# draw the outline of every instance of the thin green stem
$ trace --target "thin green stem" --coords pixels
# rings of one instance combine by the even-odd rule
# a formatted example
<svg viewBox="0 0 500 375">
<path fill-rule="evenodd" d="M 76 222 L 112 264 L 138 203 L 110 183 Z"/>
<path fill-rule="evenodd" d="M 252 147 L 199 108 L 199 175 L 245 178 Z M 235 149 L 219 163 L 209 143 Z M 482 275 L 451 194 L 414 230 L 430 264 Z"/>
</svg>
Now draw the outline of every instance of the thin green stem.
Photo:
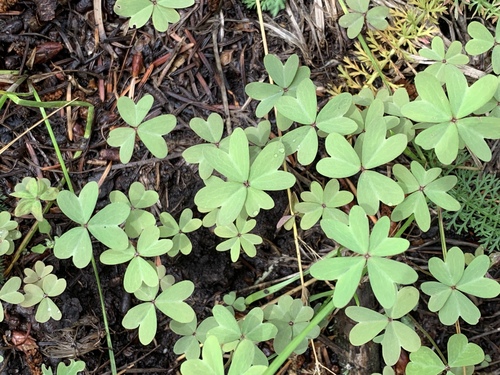
<svg viewBox="0 0 500 375">
<path fill-rule="evenodd" d="M 429 334 L 411 315 L 407 315 L 412 321 L 412 322 L 424 335 L 429 341 L 435 349 L 436 349 L 437 353 L 445 365 L 447 362 L 446 358 L 439 348 L 435 341 L 434 340 Z"/>
<path fill-rule="evenodd" d="M 107 319 L 106 308 L 98 271 L 96 262 L 94 257 L 92 253 L 91 261 L 96 281 L 99 297 L 100 302 L 103 315 L 103 321 L 106 334 L 106 340 L 108 348 L 108 353 L 110 361 L 111 371 L 113 375 L 117 375 L 117 369 L 114 354 L 112 342 L 109 327 L 108 321 Z"/>
<path fill-rule="evenodd" d="M 443 255 L 443 260 L 445 261 L 446 260 L 447 252 L 446 237 L 444 229 L 444 226 L 441 207 L 437 207 L 438 218 L 438 222 L 440 237 L 441 246 Z"/>
<path fill-rule="evenodd" d="M 49 120 L 45 119 L 44 123 L 45 123 L 47 131 L 51 140 L 57 157 L 63 173 L 66 182 L 69 190 L 74 194 L 74 191 L 70 177 L 65 163 L 54 133 Z M 42 102 L 37 92 L 34 87 L 30 84 L 29 85 L 37 102 Z M 41 107 L 39 109 L 43 117 L 46 118 L 47 116 L 45 108 Z"/>
</svg>

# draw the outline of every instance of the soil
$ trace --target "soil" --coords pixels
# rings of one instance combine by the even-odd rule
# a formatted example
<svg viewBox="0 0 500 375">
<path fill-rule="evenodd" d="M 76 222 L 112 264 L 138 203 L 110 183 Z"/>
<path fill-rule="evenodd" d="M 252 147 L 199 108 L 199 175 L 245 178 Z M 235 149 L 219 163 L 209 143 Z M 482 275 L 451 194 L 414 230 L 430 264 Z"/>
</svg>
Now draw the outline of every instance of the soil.
<svg viewBox="0 0 500 375">
<path fill-rule="evenodd" d="M 181 21 L 164 33 L 157 33 L 149 23 L 140 30 L 127 29 L 127 20 L 116 16 L 113 11 L 114 0 L 93 1 L 41 0 L 28 1 L 0 0 L 0 70 L 17 70 L 31 81 L 44 101 L 79 99 L 95 104 L 96 112 L 90 140 L 84 137 L 87 110 L 72 108 L 69 120 L 64 109 L 50 119 L 77 190 L 90 181 L 102 181 L 99 206 L 106 204 L 109 192 L 116 189 L 126 192 L 133 181 L 140 181 L 148 188 L 159 192 L 160 200 L 153 213 L 168 211 L 177 219 L 183 209 L 189 207 L 195 211 L 194 196 L 203 185 L 194 166 L 187 164 L 180 156 L 183 150 L 199 141 L 187 125 L 194 116 L 205 118 L 217 111 L 232 126 L 249 126 L 257 124 L 253 114 L 256 102 L 247 102 L 245 84 L 267 78 L 262 61 L 264 53 L 256 11 L 246 9 L 238 0 L 197 1 L 194 7 L 181 11 Z M 9 305 L 5 321 L 0 326 L 4 342 L 1 352 L 5 359 L 0 366 L 0 374 L 41 374 L 40 363 L 55 367 L 62 359 L 77 358 L 85 361 L 88 374 L 109 374 L 110 369 L 95 278 L 91 266 L 79 270 L 68 261 L 60 261 L 47 251 L 43 254 L 23 253 L 10 273 L 22 277 L 22 270 L 40 260 L 55 267 L 54 273 L 68 281 L 68 288 L 56 301 L 63 314 L 62 320 L 39 324 L 35 321 L 33 310 Z M 195 291 L 188 302 L 194 309 L 199 321 L 209 315 L 211 307 L 221 301 L 223 295 L 234 290 L 244 295 L 258 282 L 276 280 L 297 271 L 292 233 L 275 227 L 287 211 L 288 200 L 285 193 L 275 193 L 275 208 L 259 216 L 257 231 L 264 239 L 255 258 L 244 257 L 232 264 L 229 255 L 215 250 L 218 240 L 210 230 L 203 228 L 189 235 L 194 251 L 188 256 L 162 257 L 162 262 L 176 279 L 194 281 Z M 296 52 L 311 69 L 311 76 L 326 102 L 326 89 L 340 83 L 336 67 L 353 46 L 329 15 L 320 34 L 313 26 L 313 0 L 291 0 L 287 9 L 272 20 L 267 14 L 269 51 L 283 59 Z M 138 342 L 137 331 L 126 331 L 121 325 L 124 314 L 136 301 L 121 288 L 125 267 L 98 264 L 115 354 L 120 373 L 161 374 L 178 373 L 179 363 L 172 349 L 177 337 L 168 327 L 168 319 L 161 315 L 156 341 L 145 347 Z M 135 150 L 132 162 L 124 166 L 117 161 L 117 151 L 106 146 L 105 137 L 112 128 L 120 125 L 115 99 L 129 90 L 132 85 L 138 98 L 149 92 L 155 99 L 152 115 L 171 113 L 178 117 L 178 126 L 167 136 L 169 156 L 162 160 L 154 159 L 142 145 Z M 0 155 L 0 192 L 7 196 L 24 176 L 48 177 L 54 186 L 63 178 L 45 126 L 40 125 L 29 132 Z M 317 374 L 369 374 L 380 369 L 381 358 L 378 346 L 352 348 L 347 339 L 349 320 L 339 313 L 316 342 L 320 365 Z M 479 374 L 500 374 L 498 302 L 477 300 L 483 318 L 477 326 L 462 326 L 471 341 L 481 345 L 494 363 Z M 7 102 L 0 112 L 0 144 L 5 145 L 41 118 L 39 110 Z M 428 258 L 439 252 L 436 227 L 426 235 L 413 231 L 407 235 L 413 245 L 405 260 L 419 266 L 425 265 Z M 413 315 L 441 346 L 453 329 L 441 326 L 435 316 L 421 306 Z M 291 357 L 282 374 L 311 374 L 318 365 L 310 348 L 304 355 Z M 305 244 L 325 254 L 334 244 L 314 228 L 300 234 Z M 46 215 L 53 221 L 56 235 L 71 225 L 59 211 L 53 210 Z M 457 239 L 464 250 L 473 250 L 477 245 L 473 239 Z M 23 234 L 28 232 L 34 220 L 24 217 L 19 228 Z M 366 286 L 360 296 L 368 304 L 375 304 Z M 312 170 L 298 171 L 306 178 L 321 178 Z M 16 199 L 8 197 L 2 203 L 12 212 Z M 0 89 L 7 89 L 13 83 L 0 75 Z M 305 267 L 314 260 L 305 249 L 303 256 Z M 45 242 L 41 235 L 35 235 L 30 246 Z M 489 272 L 494 279 L 500 276 L 499 265 Z M 25 93 L 28 89 L 25 81 L 17 91 Z M 84 150 L 82 156 L 72 159 L 76 150 Z M 96 258 L 105 249 L 94 246 Z M 311 291 L 318 292 L 325 288 L 317 285 Z M 142 68 L 134 69 L 142 57 Z M 93 7 L 102 2 L 101 12 Z"/>
</svg>

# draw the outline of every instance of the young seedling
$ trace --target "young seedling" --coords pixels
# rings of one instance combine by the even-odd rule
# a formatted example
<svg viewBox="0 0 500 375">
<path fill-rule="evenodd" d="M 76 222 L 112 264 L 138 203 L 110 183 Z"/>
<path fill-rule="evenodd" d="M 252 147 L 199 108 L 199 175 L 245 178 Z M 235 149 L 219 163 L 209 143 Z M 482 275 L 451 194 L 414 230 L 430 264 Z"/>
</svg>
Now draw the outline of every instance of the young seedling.
<svg viewBox="0 0 500 375">
<path fill-rule="evenodd" d="M 28 284 L 24 285 L 25 299 L 19 304 L 24 307 L 31 307 L 38 304 L 35 316 L 35 320 L 40 323 L 46 323 L 51 317 L 55 320 L 59 320 L 62 318 L 62 314 L 60 310 L 50 297 L 55 297 L 63 293 L 67 284 L 65 279 L 58 279 L 56 275 L 50 274 L 44 277 L 39 285 L 35 284 Z"/>
<path fill-rule="evenodd" d="M 43 287 L 43 279 L 52 273 L 53 269 L 52 265 L 46 265 L 41 261 L 37 261 L 33 269 L 29 268 L 23 269 L 26 276 L 22 281 L 26 284 L 33 284 L 39 287 Z"/>
<path fill-rule="evenodd" d="M 280 97 L 276 104 L 278 112 L 290 119 L 300 124 L 307 125 L 299 127 L 285 134 L 281 139 L 285 147 L 287 156 L 297 151 L 298 161 L 303 165 L 307 165 L 313 162 L 317 155 L 318 151 L 318 138 L 317 129 L 328 134 L 333 132 L 344 135 L 350 134 L 355 132 L 357 128 L 357 124 L 351 119 L 343 116 L 348 112 L 352 105 L 352 96 L 347 93 L 343 93 L 333 98 L 317 114 L 317 104 L 316 89 L 314 83 L 309 79 L 305 79 L 298 85 L 296 98 L 291 96 L 284 96 Z"/>
<path fill-rule="evenodd" d="M 296 212 L 303 214 L 300 223 L 301 228 L 305 230 L 309 229 L 318 222 L 321 218 L 326 219 L 332 219 L 346 223 L 348 222 L 347 215 L 342 211 L 337 208 L 348 204 L 352 201 L 354 197 L 352 193 L 345 191 L 340 191 L 340 185 L 336 179 L 331 179 L 325 186 L 324 190 L 318 182 L 315 181 L 311 182 L 310 191 L 301 192 L 301 198 L 303 202 L 297 203 L 294 207 Z"/>
<path fill-rule="evenodd" d="M 464 270 L 465 262 L 465 258 L 461 249 L 457 247 L 453 247 L 448 251 L 444 263 L 440 258 L 434 257 L 429 260 L 429 270 L 438 281 L 424 282 L 421 286 L 422 291 L 430 297 L 428 306 L 430 311 L 436 312 L 439 311 L 439 320 L 446 325 L 454 325 L 460 316 L 468 323 L 473 325 L 478 323 L 481 313 L 474 303 L 463 294 L 465 293 L 482 298 L 494 298 L 500 294 L 500 285 L 497 281 L 484 277 L 490 266 L 490 261 L 488 256 L 484 255 L 477 256 Z"/>
<path fill-rule="evenodd" d="M 423 57 L 435 61 L 434 63 L 425 69 L 426 72 L 435 76 L 440 82 L 444 83 L 447 71 L 457 69 L 459 65 L 466 65 L 469 61 L 469 56 L 462 54 L 463 47 L 461 42 L 457 41 L 452 42 L 446 51 L 443 39 L 437 36 L 432 39 L 431 48 L 424 48 L 419 51 L 419 54 Z"/>
<path fill-rule="evenodd" d="M 158 287 L 159 282 L 156 267 L 144 258 L 160 256 L 167 253 L 172 247 L 172 241 L 168 239 L 160 239 L 160 229 L 155 226 L 144 228 L 139 237 L 136 247 L 130 242 L 127 247 L 123 249 L 117 248 L 112 248 L 103 252 L 100 257 L 100 261 L 105 264 L 110 265 L 119 264 L 129 262 L 124 277 L 123 282 L 125 290 L 129 293 L 134 293 L 140 288 L 143 283 L 147 286 L 152 287 Z"/>
<path fill-rule="evenodd" d="M 469 343 L 467 337 L 462 334 L 454 334 L 448 341 L 447 347 L 448 349 L 448 361 L 447 365 L 443 363 L 436 353 L 428 347 L 423 346 L 417 351 L 410 354 L 410 358 L 411 362 L 406 366 L 406 375 L 437 375 L 446 370 L 448 375 L 455 374 L 472 374 L 474 370 L 473 366 L 482 362 L 485 356 L 483 350 L 477 345 L 473 343 Z M 465 373 L 464 368 L 467 370 Z"/>
<path fill-rule="evenodd" d="M 206 339 L 208 331 L 218 325 L 216 321 L 213 317 L 209 317 L 204 320 L 197 326 L 197 320 L 196 315 L 192 322 L 183 323 L 173 320 L 170 323 L 170 329 L 177 334 L 182 336 L 175 344 L 173 349 L 175 354 L 180 355 L 185 354 L 188 360 L 200 358 L 200 344 L 204 343 Z"/>
<path fill-rule="evenodd" d="M 182 153 L 183 158 L 189 163 L 194 164 L 199 164 L 198 169 L 200 177 L 204 180 L 210 177 L 213 171 L 213 169 L 210 164 L 205 158 L 204 151 L 207 148 L 222 148 L 227 150 L 228 137 L 221 141 L 222 137 L 224 124 L 220 115 L 216 113 L 213 113 L 205 120 L 196 117 L 190 120 L 190 127 L 197 135 L 208 143 L 198 144 L 190 147 Z"/>
<path fill-rule="evenodd" d="M 0 214 L 0 256 L 5 254 L 9 255 L 13 253 L 15 247 L 13 241 L 19 239 L 21 236 L 21 232 L 17 230 L 18 226 L 17 222 L 11 219 L 10 213 L 6 211 L 2 211 Z"/>
<path fill-rule="evenodd" d="M 127 204 L 131 209 L 130 213 L 125 222 L 125 233 L 131 238 L 137 238 L 146 227 L 153 226 L 156 224 L 156 218 L 149 212 L 142 209 L 150 207 L 158 201 L 159 196 L 157 192 L 153 190 L 145 190 L 145 187 L 139 182 L 133 182 L 129 188 L 128 197 L 120 191 L 112 191 L 109 196 L 112 203 L 119 202 Z"/>
<path fill-rule="evenodd" d="M 347 5 L 353 11 L 343 15 L 339 20 L 339 25 L 344 28 L 347 28 L 347 36 L 351 39 L 356 38 L 360 33 L 366 21 L 370 25 L 376 29 L 383 30 L 388 27 L 388 23 L 385 18 L 389 15 L 389 8 L 382 6 L 375 6 L 368 11 L 370 0 L 346 0 Z"/>
<path fill-rule="evenodd" d="M 187 208 L 182 211 L 178 224 L 171 214 L 164 212 L 160 214 L 160 220 L 163 225 L 159 227 L 160 231 L 160 237 L 172 237 L 173 244 L 171 248 L 168 252 L 168 255 L 173 257 L 180 252 L 185 255 L 188 255 L 192 249 L 192 244 L 189 238 L 186 234 L 194 231 L 201 227 L 202 221 L 196 218 L 193 219 L 193 213 L 191 209 Z"/>
<path fill-rule="evenodd" d="M 133 27 L 139 28 L 145 25 L 152 15 L 154 29 L 160 32 L 164 32 L 168 29 L 169 23 L 176 23 L 180 20 L 180 16 L 176 9 L 186 8 L 191 6 L 194 4 L 194 0 L 158 0 L 154 1 L 146 0 L 117 0 L 114 6 L 115 13 L 124 17 L 131 17 L 128 24 Z"/>
<path fill-rule="evenodd" d="M 247 306 L 245 302 L 245 298 L 240 296 L 241 297 L 236 297 L 236 292 L 233 291 L 223 296 L 223 300 L 227 307 L 234 316 L 235 311 L 243 312 L 246 310 Z"/>
<path fill-rule="evenodd" d="M 384 360 L 387 365 L 392 366 L 397 362 L 400 357 L 401 347 L 410 352 L 415 352 L 420 348 L 421 344 L 420 338 L 414 330 L 405 324 L 397 320 L 403 317 L 411 311 L 418 303 L 419 297 L 419 293 L 417 289 L 413 287 L 405 287 L 398 291 L 395 303 L 393 307 L 385 310 L 385 314 L 381 314 L 373 310 L 357 306 L 350 306 L 346 308 L 346 315 L 358 323 L 351 330 L 349 334 L 350 343 L 356 346 L 362 345 L 371 340 L 380 342 L 382 346 L 382 352 Z M 383 335 L 378 335 L 383 331 Z"/>
<path fill-rule="evenodd" d="M 50 186 L 50 181 L 46 178 L 41 179 L 30 177 L 24 177 L 21 183 L 16 184 L 14 193 L 9 194 L 20 199 L 13 214 L 18 217 L 32 213 L 36 220 L 40 222 L 43 220 L 43 215 L 41 201 L 52 201 L 56 199 L 59 192 L 58 189 Z"/>
<path fill-rule="evenodd" d="M 157 330 L 157 323 L 156 308 L 169 317 L 181 323 L 188 323 L 194 320 L 195 314 L 193 310 L 184 300 L 190 296 L 194 289 L 194 285 L 191 281 L 185 280 L 170 286 L 158 294 L 160 288 L 156 272 L 154 273 L 157 280 L 157 285 L 153 287 L 143 284 L 139 289 L 134 292 L 134 296 L 138 299 L 144 302 L 130 309 L 123 318 L 122 324 L 125 329 L 134 329 L 139 328 L 139 340 L 143 345 L 147 345 L 153 340 Z"/>
<path fill-rule="evenodd" d="M 421 100 L 416 100 L 405 105 L 402 109 L 403 115 L 418 123 L 416 127 L 425 129 L 416 136 L 415 142 L 426 150 L 433 149 L 440 162 L 444 164 L 451 164 L 456 158 L 459 150 L 465 145 L 469 151 L 483 161 L 491 160 L 491 151 L 484 138 L 495 139 L 500 138 L 500 119 L 492 117 L 472 117 L 471 114 L 486 104 L 493 96 L 497 90 L 498 84 L 498 79 L 491 75 L 483 76 L 469 87 L 463 73 L 457 70 L 449 70 L 445 78 L 447 97 L 437 77 L 425 72 L 418 73 L 415 78 L 415 84 Z"/>
<path fill-rule="evenodd" d="M 214 175 L 205 181 L 206 186 L 195 195 L 195 202 L 199 208 L 209 211 L 220 208 L 217 217 L 217 224 L 221 226 L 229 225 L 242 213 L 253 217 L 257 215 L 261 208 L 268 209 L 274 207 L 274 200 L 263 190 L 281 190 L 291 187 L 295 182 L 295 178 L 291 173 L 277 170 L 282 164 L 285 157 L 284 145 L 278 141 L 268 144 L 251 163 L 247 136 L 241 128 L 237 128 L 230 137 L 228 153 L 215 147 L 204 150 L 205 157 L 214 169 L 226 177 L 226 182 Z"/>
<path fill-rule="evenodd" d="M 60 237 L 56 239 L 54 249 L 55 256 L 60 259 L 66 259 L 72 257 L 73 262 L 76 267 L 81 268 L 86 267 L 90 262 L 92 255 L 92 245 L 90 235 L 91 234 L 102 243 L 108 247 L 116 249 L 126 249 L 129 245 L 129 240 L 127 234 L 119 227 L 127 218 L 130 212 L 130 208 L 127 204 L 119 202 L 109 204 L 92 217 L 97 202 L 99 189 L 96 182 L 89 182 L 83 188 L 78 196 L 69 191 L 61 191 L 57 198 L 58 205 L 62 212 L 69 218 L 80 225 L 67 231 Z"/>
<path fill-rule="evenodd" d="M 262 101 L 258 105 L 255 113 L 257 117 L 264 117 L 276 104 L 279 98 L 283 96 L 295 96 L 297 91 L 298 86 L 304 79 L 308 79 L 310 75 L 310 68 L 303 66 L 299 68 L 299 59 L 297 55 L 291 55 L 283 65 L 275 55 L 267 54 L 264 58 L 264 65 L 270 77 L 275 84 L 256 82 L 250 83 L 245 87 L 245 91 L 248 96 L 254 99 Z M 281 130 L 286 130 L 291 125 L 292 121 L 281 115 L 277 120 L 278 126 Z"/>
<path fill-rule="evenodd" d="M 253 309 L 247 314 L 243 320 L 237 321 L 228 309 L 220 305 L 215 305 L 212 310 L 213 316 L 217 322 L 218 326 L 209 330 L 207 334 L 207 341 L 210 336 L 215 336 L 222 346 L 222 350 L 226 352 L 235 350 L 243 341 L 248 340 L 255 346 L 255 351 L 253 359 L 250 363 L 261 365 L 268 365 L 267 357 L 264 354 L 256 345 L 257 343 L 269 340 L 275 337 L 277 333 L 277 327 L 270 323 L 263 323 L 264 315 L 263 310 L 257 307 Z"/>
<path fill-rule="evenodd" d="M 400 254 L 408 249 L 410 243 L 405 239 L 388 237 L 390 226 L 390 219 L 385 216 L 378 220 L 370 234 L 368 219 L 363 209 L 359 206 L 353 206 L 349 214 L 349 225 L 329 219 L 322 220 L 320 224 L 323 230 L 328 237 L 333 239 L 341 245 L 362 256 L 346 257 L 337 257 L 321 260 L 311 266 L 310 271 L 312 276 L 321 280 L 338 280 L 333 295 L 333 301 L 336 307 L 344 307 L 352 298 L 357 288 L 366 267 L 372 289 L 376 298 L 383 307 L 387 309 L 393 306 L 397 298 L 396 284 L 410 284 L 416 281 L 418 277 L 417 273 L 407 264 L 386 258 L 385 257 Z"/>
<path fill-rule="evenodd" d="M 404 198 L 403 190 L 397 183 L 385 175 L 371 170 L 393 160 L 403 152 L 407 144 L 407 137 L 403 134 L 396 134 L 386 139 L 387 127 L 383 116 L 384 108 L 382 100 L 375 99 L 367 111 L 364 123 L 365 132 L 357 137 L 354 149 L 344 137 L 336 133 L 331 133 L 326 140 L 326 149 L 330 157 L 321 159 L 316 166 L 318 172 L 325 176 L 332 178 L 345 178 L 361 172 L 357 185 L 358 193 L 357 199 L 359 204 L 369 215 L 373 215 L 378 211 L 379 203 L 382 202 L 388 205 L 396 205 L 402 202 Z"/>
<path fill-rule="evenodd" d="M 314 310 L 309 306 L 304 306 L 300 299 L 293 299 L 289 295 L 284 295 L 279 299 L 277 304 L 273 304 L 266 307 L 264 311 L 266 320 L 273 324 L 277 327 L 278 331 L 274 339 L 273 344 L 274 349 L 278 354 L 282 352 L 290 342 L 306 328 L 314 315 Z M 309 340 L 317 337 L 320 333 L 320 326 L 315 326 L 306 336 L 294 350 L 294 353 L 301 354 L 307 350 L 309 344 Z"/>
<path fill-rule="evenodd" d="M 123 163 L 128 163 L 132 156 L 137 135 L 150 152 L 157 158 L 163 158 L 167 156 L 168 152 L 167 144 L 163 136 L 171 132 L 175 127 L 177 121 L 176 117 L 170 114 L 158 116 L 144 122 L 143 121 L 153 104 L 154 100 L 152 96 L 148 94 L 141 98 L 136 105 L 132 99 L 124 96 L 119 99 L 117 104 L 120 115 L 123 119 L 131 127 L 122 127 L 114 129 L 110 132 L 107 142 L 111 146 L 120 148 L 120 161 Z M 149 0 L 145 0 L 147 3 L 152 4 Z"/>
<path fill-rule="evenodd" d="M 438 206 L 451 211 L 456 211 L 460 209 L 460 203 L 446 192 L 456 186 L 457 178 L 451 175 L 440 178 L 441 168 L 433 168 L 427 171 L 417 162 L 413 161 L 410 166 L 411 172 L 403 165 L 397 164 L 393 166 L 393 172 L 400 184 L 406 196 L 403 202 L 398 205 L 392 212 L 391 217 L 392 221 L 401 221 L 413 214 L 417 223 L 421 230 L 425 232 L 429 230 L 430 226 L 430 215 L 426 197 Z"/>
<path fill-rule="evenodd" d="M 217 226 L 214 231 L 217 236 L 223 238 L 227 238 L 229 239 L 217 245 L 216 250 L 219 251 L 226 251 L 230 249 L 231 261 L 235 263 L 238 259 L 242 250 L 250 257 L 255 257 L 257 252 L 255 246 L 262 243 L 262 238 L 256 234 L 249 233 L 255 226 L 257 224 L 256 220 L 247 220 L 239 216 L 236 220 L 235 224 L 232 223 L 226 226 Z"/>
</svg>

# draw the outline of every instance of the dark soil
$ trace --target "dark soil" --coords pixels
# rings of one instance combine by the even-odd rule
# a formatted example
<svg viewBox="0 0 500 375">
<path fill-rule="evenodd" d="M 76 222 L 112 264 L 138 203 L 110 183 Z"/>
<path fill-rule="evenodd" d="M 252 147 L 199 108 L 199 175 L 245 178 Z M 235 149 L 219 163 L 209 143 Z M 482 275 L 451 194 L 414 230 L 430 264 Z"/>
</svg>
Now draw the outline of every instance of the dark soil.
<svg viewBox="0 0 500 375">
<path fill-rule="evenodd" d="M 133 181 L 141 181 L 146 187 L 160 192 L 160 205 L 156 206 L 153 213 L 167 211 L 177 218 L 186 206 L 195 210 L 194 195 L 203 185 L 195 169 L 180 157 L 181 152 L 198 141 L 187 125 L 194 116 L 206 118 L 213 111 L 230 120 L 230 127 L 256 125 L 253 113 L 256 103 L 246 104 L 245 84 L 265 78 L 262 43 L 256 13 L 248 10 L 237 0 L 198 1 L 194 7 L 181 12 L 181 21 L 164 33 L 157 33 L 150 23 L 140 30 L 127 30 L 126 21 L 113 14 L 114 0 L 102 0 L 102 14 L 105 37 L 99 33 L 92 1 L 42 0 L 26 1 L 0 0 L 0 47 L 0 70 L 18 70 L 32 82 L 44 101 L 78 99 L 95 104 L 96 115 L 90 140 L 83 137 L 87 112 L 72 108 L 72 121 L 68 121 L 66 111 L 61 111 L 50 119 L 77 189 L 104 176 L 99 206 L 106 204 L 109 192 L 116 189 L 126 192 Z M 77 358 L 85 361 L 89 374 L 109 374 L 108 356 L 95 278 L 90 266 L 79 270 L 68 261 L 60 261 L 48 251 L 43 255 L 23 253 L 10 274 L 22 276 L 22 270 L 40 260 L 55 267 L 54 273 L 68 281 L 68 288 L 56 301 L 63 314 L 62 320 L 39 324 L 34 321 L 34 310 L 10 306 L 0 331 L 4 337 L 0 374 L 41 374 L 40 363 L 55 367 L 64 358 Z M 188 256 L 162 257 L 162 262 L 177 280 L 192 280 L 196 290 L 188 301 L 200 320 L 209 315 L 211 307 L 229 292 L 247 290 L 267 273 L 265 281 L 275 280 L 297 271 L 292 233 L 276 229 L 276 224 L 287 211 L 288 200 L 285 193 L 273 194 L 277 207 L 259 216 L 257 231 L 264 239 L 256 258 L 243 257 L 231 264 L 229 254 L 215 251 L 218 240 L 211 231 L 203 228 L 189 235 L 194 251 Z M 162 315 L 155 341 L 146 348 L 139 343 L 136 331 L 127 331 L 121 325 L 124 314 L 136 301 L 121 288 L 125 267 L 98 264 L 117 363 L 121 373 L 155 374 L 176 373 L 180 364 L 172 350 L 177 336 L 168 329 L 168 319 Z M 152 115 L 171 113 L 178 117 L 178 126 L 168 137 L 169 155 L 165 160 L 153 159 L 142 145 L 136 150 L 130 164 L 116 162 L 117 152 L 106 145 L 105 138 L 112 127 L 120 125 L 115 101 L 131 84 L 133 57 L 141 54 L 145 70 L 168 53 L 168 58 L 154 66 L 148 79 L 140 83 L 145 71 L 140 70 L 135 86 L 135 97 L 150 93 L 155 99 Z M 284 59 L 296 52 L 311 69 L 313 81 L 322 89 L 338 82 L 336 66 L 352 45 L 331 19 L 320 40 L 316 40 L 310 24 L 312 1 L 291 0 L 289 13 L 283 12 L 273 21 L 267 15 L 265 21 L 288 31 L 298 38 L 286 40 L 272 31 L 267 34 L 270 51 Z M 7 196 L 24 176 L 48 177 L 55 186 L 62 176 L 51 142 L 42 123 L 0 155 L 0 192 Z M 322 365 L 334 373 L 367 374 L 380 370 L 378 347 L 351 348 L 346 338 L 347 318 L 340 313 L 317 341 Z M 472 341 L 480 344 L 496 365 L 490 366 L 484 374 L 498 374 L 500 370 L 499 333 L 487 334 L 500 328 L 498 299 L 490 302 L 477 301 L 483 317 L 478 326 L 461 328 Z M 41 118 L 39 110 L 6 103 L 0 112 L 0 142 L 2 147 Z M 436 229 L 426 239 L 418 233 L 407 234 L 413 245 L 406 260 L 421 267 L 431 255 L 439 253 Z M 435 315 L 422 308 L 413 314 L 441 346 L 452 331 L 439 324 Z M 310 349 L 304 355 L 292 358 L 283 373 L 311 374 L 316 362 Z M 304 242 L 324 254 L 334 245 L 315 228 L 300 234 Z M 71 225 L 56 209 L 46 216 L 56 223 L 55 234 L 59 234 Z M 20 231 L 27 234 L 34 220 L 22 219 Z M 290 14 L 299 21 L 300 38 L 290 22 Z M 9 197 L 2 203 L 11 211 L 15 205 L 15 199 Z M 0 89 L 4 90 L 13 83 L 0 77 Z M 21 335 L 20 345 L 14 347 L 11 335 Z M 32 247 L 45 239 L 37 234 L 31 241 Z M 473 250 L 476 244 L 468 240 L 463 249 Z M 298 171 L 309 180 L 315 171 Z M 16 92 L 28 92 L 26 80 Z M 73 160 L 73 153 L 81 148 L 83 156 Z M 314 260 L 304 251 L 305 266 Z M 490 275 L 498 279 L 500 272 L 497 266 Z M 95 245 L 95 258 L 104 250 Z M 369 289 L 362 298 L 371 303 Z M 105 167 L 114 160 L 111 170 Z"/>
</svg>

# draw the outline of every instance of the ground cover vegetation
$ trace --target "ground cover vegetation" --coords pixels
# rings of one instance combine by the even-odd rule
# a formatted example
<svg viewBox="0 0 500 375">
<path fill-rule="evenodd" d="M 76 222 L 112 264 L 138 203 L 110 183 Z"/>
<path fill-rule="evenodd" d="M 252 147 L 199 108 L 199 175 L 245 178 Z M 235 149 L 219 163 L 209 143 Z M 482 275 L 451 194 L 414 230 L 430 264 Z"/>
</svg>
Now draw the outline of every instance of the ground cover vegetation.
<svg viewBox="0 0 500 375">
<path fill-rule="evenodd" d="M 5 270 L 0 295 L 0 314 L 8 347 L 24 354 L 28 373 L 58 374 L 97 373 L 118 374 L 137 366 L 161 346 L 177 361 L 148 372 L 178 371 L 181 375 L 307 373 L 411 375 L 494 373 L 500 368 L 500 356 L 497 347 L 499 278 L 496 146 L 500 135 L 500 52 L 496 9 L 485 2 L 415 0 L 405 4 L 382 4 L 367 0 L 339 0 L 335 22 L 337 33 L 355 46 L 352 54 L 339 61 L 337 80 L 316 85 L 312 59 L 295 39 L 300 53 L 271 54 L 263 37 L 262 75 L 244 86 L 249 122 L 243 127 L 229 115 L 228 89 L 221 90 L 223 107 L 200 105 L 204 113 L 186 117 L 181 111 L 194 102 L 183 103 L 179 111 L 165 101 L 160 111 L 155 105 L 162 90 L 147 82 L 157 67 L 162 80 L 175 62 L 168 57 L 196 44 L 187 27 L 188 46 L 178 34 L 198 3 L 172 0 L 116 0 L 112 8 L 123 24 L 124 35 L 133 34 L 131 80 L 119 92 L 113 91 L 100 135 L 95 134 L 95 105 L 84 100 L 47 100 L 39 96 L 33 75 L 4 69 L 0 105 L 5 119 L 11 104 L 40 111 L 41 120 L 10 136 L 0 151 L 2 158 L 43 123 L 48 137 L 41 157 L 52 151 L 56 169 L 35 167 L 36 175 L 17 175 L 5 189 L 7 206 L 0 214 L 0 253 Z M 280 256 L 260 274 L 263 282 L 285 259 L 294 261 L 293 271 L 252 287 L 216 290 L 220 300 L 196 296 L 210 282 L 200 276 L 209 271 L 215 284 L 224 276 L 220 264 L 208 270 L 209 258 L 224 257 L 235 267 L 264 257 L 263 247 L 283 253 L 268 233 L 279 231 L 288 239 L 288 256 Z M 83 348 L 81 336 L 66 354 L 42 351 L 42 341 L 55 342 L 49 324 L 61 323 L 79 298 L 64 297 L 76 283 L 69 275 L 87 270 L 95 302 L 92 311 L 98 323 L 67 318 L 76 338 L 79 329 L 100 328 L 90 348 Z M 55 117 L 63 109 L 70 119 L 74 106 L 87 111 L 62 137 L 85 144 L 97 137 L 103 168 L 93 176 L 78 182 L 89 147 L 63 148 Z M 177 158 L 193 176 L 190 197 L 173 206 L 162 197 L 160 163 Z M 172 36 L 179 46 L 150 69 L 142 66 L 142 54 L 152 37 Z M 244 1 L 245 7 L 258 9 L 262 37 L 269 30 L 277 33 L 274 23 L 263 24 L 262 9 L 275 17 L 284 9 L 293 20 L 301 3 L 266 0 L 263 4 Z M 156 183 L 133 174 L 121 185 L 113 181 L 113 167 L 130 168 L 156 164 Z M 465 23 L 464 43 L 439 30 L 439 21 L 452 15 Z M 153 351 L 129 363 L 122 349 L 150 346 Z M 416 243 L 430 237 L 440 246 L 421 254 Z M 120 316 L 109 306 L 111 289 L 119 290 Z M 482 246 L 455 237 L 472 231 Z M 172 142 L 181 127 L 183 137 L 198 137 L 195 142 Z M 481 71 L 470 63 L 478 55 L 489 65 Z M 353 358 L 349 350 L 357 346 L 373 350 Z M 13 355 L 4 350 L 3 367 L 12 369 Z M 101 362 L 84 355 L 100 348 Z M 209 31 L 215 49 L 219 24 Z M 199 71 L 195 76 L 202 89 L 209 88 Z M 206 55 L 194 49 L 183 61 Z M 36 47 L 30 60 L 33 67 L 40 54 Z M 477 22 L 471 11 L 482 15 L 489 22 Z M 112 43 L 102 50 L 116 56 Z M 209 3 L 209 9 L 217 15 L 220 6 Z M 125 344 L 115 341 L 119 334 L 126 335 Z M 0 3 L 6 8 L 20 6 L 14 2 Z M 31 145 L 26 147 L 33 158 L 37 157 Z M 205 241 L 208 253 L 199 255 Z M 63 333 L 65 325 L 52 325 Z"/>
</svg>

